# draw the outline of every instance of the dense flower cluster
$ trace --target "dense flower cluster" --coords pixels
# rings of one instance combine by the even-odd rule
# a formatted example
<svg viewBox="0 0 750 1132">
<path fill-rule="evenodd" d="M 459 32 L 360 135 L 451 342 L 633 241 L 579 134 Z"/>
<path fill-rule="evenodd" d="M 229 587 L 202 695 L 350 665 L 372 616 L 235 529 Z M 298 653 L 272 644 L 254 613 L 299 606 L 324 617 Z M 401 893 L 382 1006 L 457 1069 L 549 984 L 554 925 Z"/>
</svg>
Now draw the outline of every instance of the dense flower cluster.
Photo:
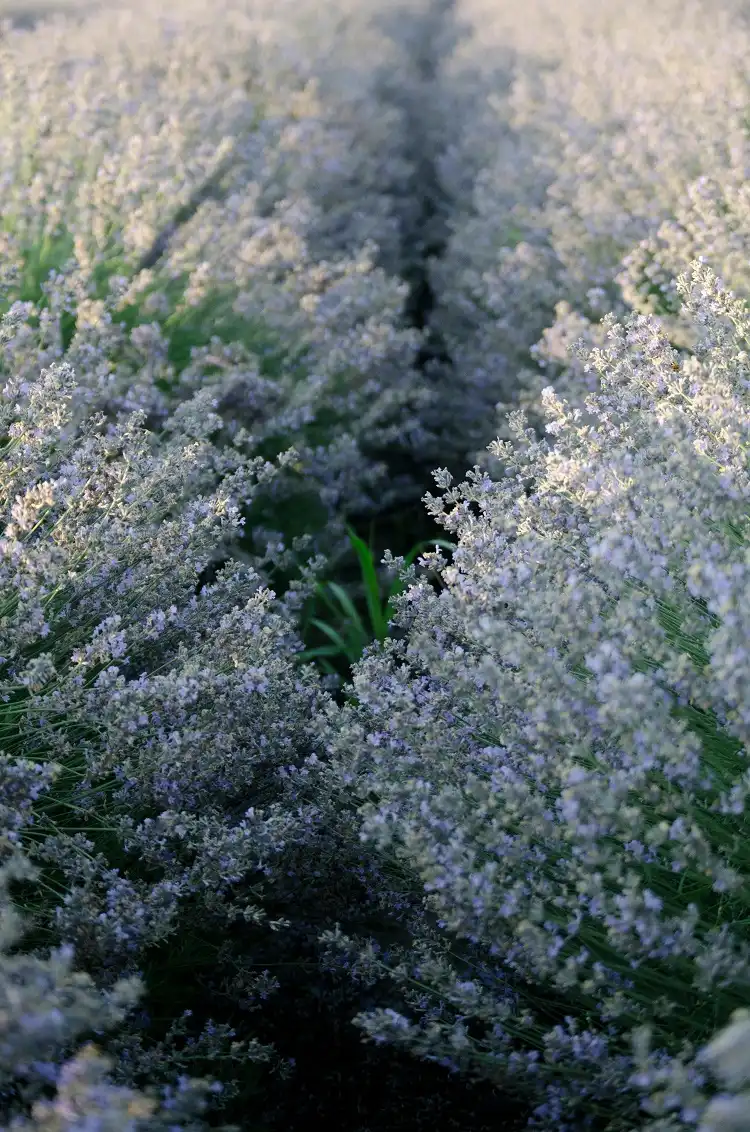
<svg viewBox="0 0 750 1132">
<path fill-rule="evenodd" d="M 556 304 L 563 300 L 594 320 L 609 311 L 622 316 L 634 291 L 644 294 L 666 285 L 697 255 L 706 253 L 722 275 L 728 262 L 727 240 L 740 258 L 736 226 L 706 223 L 707 196 L 731 192 L 744 170 L 748 91 L 746 66 L 750 34 L 741 6 L 731 0 L 712 5 L 709 21 L 703 3 L 636 1 L 625 14 L 595 0 L 561 6 L 546 0 L 519 5 L 463 0 L 458 9 L 474 22 L 474 43 L 466 40 L 445 67 L 451 76 L 478 60 L 478 113 L 460 145 L 445 155 L 443 167 L 452 184 L 461 168 L 479 171 L 457 201 L 448 251 L 434 263 L 432 276 L 438 299 L 434 318 L 447 336 L 454 365 L 452 383 L 476 448 L 488 444 L 498 432 L 507 438 L 506 415 L 521 400 L 535 424 L 542 426 L 541 391 L 548 382 L 528 353 L 553 318 Z M 672 225 L 687 206 L 691 211 L 677 256 Z M 630 273 L 624 295 L 614 280 L 626 259 Z M 651 247 L 656 239 L 668 242 L 663 257 Z M 681 203 L 692 182 L 692 207 Z"/>
<path fill-rule="evenodd" d="M 62 900 L 55 913 L 57 930 L 85 957 L 90 972 L 132 969 L 143 949 L 175 932 L 180 901 L 202 899 L 203 914 L 262 916 L 246 899 L 236 908 L 226 894 L 247 874 L 271 876 L 279 851 L 315 837 L 315 817 L 303 806 L 284 811 L 283 798 L 298 793 L 278 772 L 310 755 L 306 723 L 321 693 L 316 680 L 293 666 L 298 643 L 291 614 L 301 592 L 293 587 L 283 605 L 263 586 L 255 567 L 230 561 L 212 585 L 201 585 L 201 574 L 243 522 L 238 508 L 250 501 L 257 482 L 273 477 L 275 468 L 259 458 L 237 462 L 211 495 L 195 490 L 212 458 L 208 443 L 177 438 L 158 447 L 137 416 L 107 430 L 103 417 L 70 421 L 76 379 L 64 362 L 43 370 L 38 382 L 6 387 L 3 415 L 2 539 L 0 543 L 2 779 L 0 798 L 9 844 L 23 846 L 32 861 L 55 871 Z M 105 858 L 97 843 L 105 833 L 139 864 L 134 872 Z"/>
<path fill-rule="evenodd" d="M 2 108 L 3 270 L 8 296 L 33 304 L 28 314 L 39 321 L 39 334 L 15 340 L 7 370 L 16 377 L 66 356 L 97 407 L 111 415 L 143 408 L 153 427 L 197 389 L 213 390 L 219 412 L 267 454 L 296 443 L 310 492 L 316 482 L 324 515 L 379 507 L 417 486 L 387 483 L 382 453 L 392 447 L 416 454 L 426 438 L 419 414 L 430 395 L 411 367 L 421 336 L 402 319 L 407 284 L 387 273 L 400 261 L 402 201 L 410 172 L 398 109 L 373 99 L 370 88 L 392 52 L 387 38 L 367 29 L 366 11 L 337 14 L 340 30 L 278 5 L 227 3 L 223 6 L 148 4 L 93 13 L 78 27 L 63 20 L 38 32 L 9 32 L 1 41 L 0 104 Z M 353 69 L 351 40 L 358 30 L 357 49 L 371 38 L 372 68 Z M 383 166 L 383 133 L 395 135 L 393 167 Z"/>
<path fill-rule="evenodd" d="M 9 1132 L 201 1132 L 227 1104 L 242 1114 L 243 1132 L 289 1126 L 280 1109 L 252 1109 L 262 1081 L 286 1081 L 296 1070 L 281 1017 L 301 1036 L 327 1011 L 373 1043 L 522 1100 L 527 1127 L 550 1132 L 750 1132 L 750 869 L 745 812 L 750 793 L 750 486 L 749 23 L 741 0 L 635 0 L 625 8 L 596 0 L 335 0 L 126 0 L 94 6 L 71 0 L 67 12 L 37 25 L 0 24 L 0 1128 Z M 438 549 L 405 570 L 388 638 L 368 647 L 346 681 L 305 664 L 308 624 L 338 634 L 308 612 L 340 564 L 347 521 L 420 531 L 417 498 L 439 462 L 426 512 L 456 544 L 449 562 Z M 390 613 L 370 561 L 366 607 L 381 639 Z M 345 588 L 332 583 L 341 607 L 360 617 Z"/>
<path fill-rule="evenodd" d="M 586 400 L 590 423 L 547 388 L 548 440 L 538 441 L 519 413 L 510 421 L 517 441 L 493 446 L 507 478 L 494 483 L 479 468 L 457 489 L 446 472 L 435 473 L 445 495 L 428 498 L 430 509 L 459 542 L 451 565 L 441 564 L 442 592 L 416 583 L 399 600 L 401 638 L 370 654 L 353 675 L 353 703 L 332 713 L 330 746 L 344 778 L 365 799 L 363 836 L 396 850 L 419 873 L 441 927 L 468 942 L 482 957 L 471 980 L 443 959 L 408 958 L 392 972 L 397 980 L 418 979 L 427 991 L 423 1022 L 385 1011 L 362 1019 L 367 1031 L 497 1081 L 520 1079 L 539 1098 L 535 1125 L 548 1129 L 590 1127 L 597 1110 L 608 1112 L 610 1129 L 631 1129 L 644 1097 L 654 1130 L 710 1123 L 725 1108 L 723 1128 L 747 1128 L 747 1097 L 708 1102 L 705 1074 L 692 1066 L 692 1054 L 748 1000 L 750 948 L 744 929 L 750 896 L 745 817 L 749 791 L 748 498 L 747 446 L 750 429 L 747 307 L 727 293 L 712 272 L 697 264 L 676 286 L 699 333 L 695 355 L 680 361 L 653 317 L 605 318 L 606 348 L 581 348 L 600 385 Z M 749 1081 L 746 1024 L 738 1025 L 742 1047 L 738 1083 Z M 432 1014 L 430 995 L 443 997 L 444 1016 Z"/>
<path fill-rule="evenodd" d="M 15 852 L 0 869 L 0 1017 L 3 1031 L 0 1047 L 0 1097 L 3 1106 L 3 1132 L 80 1132 L 93 1126 L 105 1132 L 165 1132 L 179 1128 L 189 1132 L 200 1132 L 208 1127 L 199 1115 L 205 1110 L 205 1096 L 217 1090 L 209 1082 L 181 1080 L 177 1088 L 165 1088 L 160 1096 L 116 1085 L 107 1077 L 110 1064 L 93 1043 L 82 1046 L 72 1058 L 65 1054 L 87 1029 L 101 1032 L 118 1024 L 137 1002 L 140 990 L 137 979 L 121 980 L 107 993 L 98 992 L 89 976 L 72 970 L 72 948 L 66 945 L 44 959 L 9 953 L 23 936 L 23 924 L 8 894 L 11 881 L 36 881 L 36 874 L 23 857 Z M 52 1085 L 56 1089 L 53 1100 L 45 1096 Z"/>
<path fill-rule="evenodd" d="M 194 397 L 194 427 L 185 434 L 179 415 L 160 438 L 144 428 L 142 410 L 114 423 L 85 407 L 69 364 L 52 362 L 36 379 L 9 380 L 0 407 L 3 479 L 0 491 L 0 807 L 6 858 L 20 849 L 39 872 L 41 883 L 23 902 L 38 947 L 64 942 L 101 991 L 139 973 L 161 947 L 186 948 L 194 967 L 209 963 L 216 996 L 229 995 L 249 1013 L 278 988 L 263 958 L 298 955 L 299 943 L 320 929 L 323 909 L 337 919 L 360 918 L 389 900 L 393 886 L 356 843 L 350 805 L 323 780 L 312 722 L 328 698 L 315 671 L 300 665 L 296 617 L 309 585 L 304 576 L 279 599 L 262 580 L 284 557 L 274 545 L 250 562 L 225 555 L 243 532 L 243 514 L 296 456 L 283 453 L 275 463 L 217 449 L 197 429 L 214 430 L 201 392 Z M 196 1059 L 234 1062 L 246 1079 L 251 1067 L 279 1060 L 268 1044 L 194 1011 L 188 987 L 170 992 L 171 1023 L 164 1034 L 145 1043 L 137 1019 L 123 1024 L 108 1046 L 119 1059 L 110 1065 L 112 1086 L 100 1085 L 105 1063 L 84 1056 L 61 1069 L 59 1089 L 114 1121 L 145 1072 L 169 1081 Z M 2 320 L 6 346 L 27 328 L 21 303 Z M 51 1129 L 61 1113 L 44 1110 Z M 242 946 L 223 942 L 234 934 Z"/>
</svg>

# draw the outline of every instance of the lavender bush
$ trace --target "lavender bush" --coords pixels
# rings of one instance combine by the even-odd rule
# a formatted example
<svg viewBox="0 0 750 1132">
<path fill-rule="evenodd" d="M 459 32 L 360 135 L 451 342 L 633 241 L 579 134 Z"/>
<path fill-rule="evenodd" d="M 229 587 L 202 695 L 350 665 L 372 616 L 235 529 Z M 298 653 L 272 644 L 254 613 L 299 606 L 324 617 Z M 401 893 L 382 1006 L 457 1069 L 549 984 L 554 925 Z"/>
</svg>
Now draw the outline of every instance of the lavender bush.
<svg viewBox="0 0 750 1132">
<path fill-rule="evenodd" d="M 415 453 L 426 434 L 418 413 L 430 394 L 411 366 L 421 338 L 402 318 L 407 287 L 375 262 L 395 263 L 399 223 L 394 200 L 406 175 L 395 110 L 367 100 L 368 71 L 347 66 L 346 38 L 358 30 L 376 62 L 390 50 L 362 16 L 350 19 L 354 31 L 318 28 L 305 53 L 304 25 L 281 33 L 282 14 L 260 5 L 227 3 L 221 12 L 186 3 L 177 14 L 153 4 L 89 13 L 78 25 L 64 20 L 26 32 L 7 30 L 2 42 L 3 172 L 3 276 L 8 297 L 50 310 L 43 341 L 14 352 L 11 373 L 67 356 L 96 406 L 111 415 L 143 408 L 153 428 L 197 389 L 213 389 L 220 414 L 248 439 L 253 451 L 273 455 L 295 443 L 306 482 L 302 510 L 320 510 L 319 526 L 340 513 L 376 510 L 417 487 L 387 480 L 383 453 L 392 448 Z M 375 200 L 373 150 L 393 189 Z M 382 131 L 394 133 L 394 169 L 383 169 Z M 342 50 L 336 67 L 325 56 L 338 34 Z"/>
<path fill-rule="evenodd" d="M 638 242 L 654 240 L 662 225 L 673 223 L 688 185 L 698 178 L 729 187 L 741 174 L 746 133 L 748 27 L 743 6 L 732 2 L 714 4 L 709 22 L 704 4 L 637 3 L 621 9 L 587 0 L 561 7 L 546 0 L 519 6 L 464 0 L 457 8 L 474 30 L 444 67 L 451 81 L 472 67 L 479 111 L 474 126 L 442 159 L 443 175 L 464 188 L 450 222 L 452 234 L 446 254 L 433 263 L 431 275 L 437 298 L 433 321 L 445 334 L 453 362 L 450 384 L 467 439 L 485 446 L 498 431 L 505 438 L 507 413 L 522 404 L 534 425 L 544 426 L 540 395 L 548 380 L 528 353 L 555 317 L 556 303 L 565 301 L 582 316 L 596 321 L 607 311 L 621 317 L 628 311 L 633 288 L 647 292 L 650 256 L 633 258 L 625 295 L 615 279 Z M 677 261 L 669 255 L 659 276 L 666 284 L 698 254 L 713 255 L 712 232 L 706 231 L 705 243 Z M 704 229 L 702 217 L 697 213 L 691 230 Z M 478 458 L 484 466 L 492 463 L 485 452 Z M 718 257 L 714 269 L 725 271 Z M 505 76 L 497 63 L 505 59 Z"/>
<path fill-rule="evenodd" d="M 697 333 L 694 354 L 678 354 L 653 316 L 605 317 L 605 348 L 581 345 L 583 368 L 595 370 L 597 389 L 586 398 L 588 424 L 549 388 L 544 393 L 549 440 L 538 440 L 518 412 L 509 421 L 516 440 L 492 446 L 507 475 L 496 483 L 478 468 L 457 488 L 444 471 L 435 474 L 444 495 L 427 497 L 429 509 L 459 542 L 451 566 L 440 562 L 442 590 L 417 582 L 398 599 L 400 638 L 374 648 L 355 670 L 349 704 L 328 710 L 328 748 L 342 778 L 362 799 L 362 836 L 413 870 L 423 883 L 435 926 L 395 963 L 335 932 L 325 937 L 371 973 L 389 972 L 406 993 L 411 1009 L 369 1012 L 358 1019 L 365 1033 L 461 1071 L 527 1092 L 535 1101 L 530 1127 L 557 1129 L 738 1130 L 748 1128 L 750 943 L 747 936 L 748 880 L 745 815 L 748 786 L 747 462 L 749 313 L 709 269 L 696 262 L 675 286 Z"/>
<path fill-rule="evenodd" d="M 3 478 L 0 553 L 0 796 L 5 856 L 20 848 L 38 871 L 39 884 L 21 894 L 32 957 L 64 944 L 103 993 L 125 978 L 144 976 L 158 1021 L 146 1010 L 130 1016 L 101 1043 L 114 1093 L 97 1091 L 105 1063 L 85 1058 L 66 1067 L 59 1087 L 114 1121 L 131 1090 L 146 1081 L 170 1089 L 197 1067 L 222 1083 L 222 1092 L 208 1095 L 212 1106 L 256 1102 L 262 1075 L 289 1076 L 294 1058 L 275 1038 L 288 1039 L 288 1013 L 316 1024 L 321 988 L 352 1013 L 359 999 L 338 971 L 320 968 L 315 938 L 335 921 L 403 934 L 398 922 L 420 914 L 410 886 L 383 868 L 357 840 L 354 807 L 325 775 L 312 722 L 328 698 L 314 669 L 300 665 L 297 616 L 315 575 L 315 563 L 279 598 L 263 581 L 281 559 L 277 546 L 249 562 L 226 558 L 226 545 L 237 542 L 256 493 L 264 491 L 297 455 L 286 452 L 274 463 L 211 444 L 217 417 L 202 392 L 183 404 L 159 437 L 145 429 L 142 411 L 114 422 L 86 407 L 69 362 L 52 363 L 38 377 L 9 380 L 0 403 Z M 5 346 L 29 329 L 20 303 L 2 321 Z"/>
<path fill-rule="evenodd" d="M 34 882 L 37 874 L 20 854 L 14 852 L 0 869 L 0 1017 L 3 1031 L 0 1046 L 0 1089 L 4 1132 L 80 1132 L 94 1126 L 108 1132 L 151 1132 L 179 1128 L 194 1132 L 208 1127 L 200 1117 L 205 1109 L 205 1095 L 217 1089 L 210 1082 L 181 1079 L 177 1088 L 151 1094 L 115 1085 L 107 1076 L 111 1065 L 92 1042 L 83 1046 L 72 1056 L 67 1056 L 81 1036 L 89 1032 L 100 1033 L 119 1024 L 138 1000 L 140 991 L 137 979 L 121 980 L 108 992 L 98 992 L 88 975 L 72 970 L 72 948 L 64 946 L 44 959 L 12 953 L 23 936 L 23 924 L 8 894 L 11 882 Z"/>
<path fill-rule="evenodd" d="M 502 5 L 490 0 L 338 0 L 332 7 L 290 0 L 136 0 L 79 10 L 26 31 L 0 26 L 0 777 L 0 1124 L 11 1130 L 203 1129 L 228 1105 L 247 1131 L 323 1123 L 348 1072 L 358 1097 L 334 1118 L 350 1132 L 407 1126 L 495 1128 L 516 1096 L 528 1127 L 558 1132 L 748 1132 L 750 1103 L 748 887 L 744 816 L 748 788 L 747 539 L 747 19 L 741 3 L 655 2 Z M 500 437 L 458 488 L 443 468 L 426 511 L 458 544 L 451 564 L 437 552 L 407 571 L 390 637 L 367 649 L 338 695 L 303 658 L 318 578 L 336 578 L 341 607 L 353 611 L 339 559 L 347 520 L 379 519 L 415 544 L 425 533 L 413 508 L 424 466 L 461 463 L 492 436 L 499 409 Z M 454 1077 L 468 1106 L 450 1124 L 443 1086 Z"/>
<path fill-rule="evenodd" d="M 206 585 L 200 577 L 224 543 L 242 528 L 240 508 L 278 469 L 260 458 L 225 461 L 205 439 L 154 438 L 137 414 L 117 426 L 96 415 L 74 420 L 75 379 L 68 363 L 53 364 L 35 381 L 9 382 L 2 399 L 3 533 L 0 543 L 0 665 L 0 805 L 8 846 L 21 848 L 39 870 L 42 883 L 23 903 L 35 946 L 71 944 L 85 969 L 105 990 L 118 978 L 138 973 L 156 950 L 169 962 L 170 940 L 192 951 L 191 969 L 209 962 L 215 987 L 251 1012 L 274 990 L 262 955 L 285 955 L 285 944 L 268 941 L 284 930 L 306 934 L 306 903 L 324 907 L 321 892 L 356 863 L 339 845 L 348 819 L 317 788 L 318 769 L 309 721 L 325 697 L 314 672 L 296 664 L 299 643 L 293 618 L 305 594 L 293 584 L 282 602 L 264 586 L 256 565 L 230 562 Z M 169 993 L 172 1027 L 144 1044 L 137 1027 L 119 1039 L 116 1081 L 128 1084 L 152 1066 L 168 1077 L 197 1058 L 226 1060 L 249 1067 L 272 1058 L 266 1042 L 234 1040 L 236 1029 L 200 1017 L 181 1023 L 192 1012 L 189 981 Z M 203 481 L 218 462 L 223 474 L 219 488 L 206 494 Z M 14 308 L 3 326 L 8 337 L 22 313 Z M 336 907 L 346 914 L 345 887 L 340 883 Z"/>
</svg>

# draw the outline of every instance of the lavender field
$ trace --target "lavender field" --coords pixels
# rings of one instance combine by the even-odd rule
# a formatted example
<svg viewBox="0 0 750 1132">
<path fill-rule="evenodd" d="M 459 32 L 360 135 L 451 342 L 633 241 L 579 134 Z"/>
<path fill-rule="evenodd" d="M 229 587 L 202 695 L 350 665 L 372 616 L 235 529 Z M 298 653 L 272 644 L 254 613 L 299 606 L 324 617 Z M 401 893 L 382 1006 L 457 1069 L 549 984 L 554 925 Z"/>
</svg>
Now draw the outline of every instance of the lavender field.
<svg viewBox="0 0 750 1132">
<path fill-rule="evenodd" d="M 490 1132 L 750 1132 L 750 160 L 750 10 L 739 0 L 331 0 L 41 0 L 0 5 L 0 1132 Z"/>
</svg>

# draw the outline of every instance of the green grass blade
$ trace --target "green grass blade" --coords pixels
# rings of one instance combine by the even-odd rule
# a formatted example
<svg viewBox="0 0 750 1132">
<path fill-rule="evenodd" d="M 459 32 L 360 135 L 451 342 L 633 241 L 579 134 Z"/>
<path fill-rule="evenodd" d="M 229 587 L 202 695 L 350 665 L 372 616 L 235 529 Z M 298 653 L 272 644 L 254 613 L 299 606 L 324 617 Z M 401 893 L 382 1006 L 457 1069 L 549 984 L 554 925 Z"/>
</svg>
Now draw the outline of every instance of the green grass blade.
<svg viewBox="0 0 750 1132">
<path fill-rule="evenodd" d="M 356 627 L 361 637 L 366 641 L 369 639 L 369 635 L 360 615 L 346 591 L 342 586 L 334 582 L 328 582 L 328 589 L 333 593 L 351 624 Z"/>
<path fill-rule="evenodd" d="M 326 657 L 335 657 L 341 655 L 341 649 L 340 645 L 335 645 L 326 645 L 316 646 L 305 650 L 297 654 L 298 658 L 303 661 Z"/>
<path fill-rule="evenodd" d="M 317 628 L 332 641 L 341 654 L 348 655 L 348 650 L 347 643 L 339 633 L 329 624 L 318 619 L 312 619 L 311 624 Z"/>
<path fill-rule="evenodd" d="M 387 635 L 387 621 L 385 616 L 380 594 L 380 585 L 375 566 L 372 550 L 351 528 L 347 528 L 350 541 L 359 561 L 364 586 L 367 605 L 374 637 L 378 640 L 384 640 Z"/>
</svg>

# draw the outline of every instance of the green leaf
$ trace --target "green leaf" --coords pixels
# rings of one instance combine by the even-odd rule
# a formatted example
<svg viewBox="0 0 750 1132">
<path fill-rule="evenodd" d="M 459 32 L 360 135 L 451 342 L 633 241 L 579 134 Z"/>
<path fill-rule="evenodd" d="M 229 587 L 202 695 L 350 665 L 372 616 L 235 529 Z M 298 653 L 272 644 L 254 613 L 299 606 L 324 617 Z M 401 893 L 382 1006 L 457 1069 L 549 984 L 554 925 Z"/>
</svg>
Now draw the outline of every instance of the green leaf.
<svg viewBox="0 0 750 1132">
<path fill-rule="evenodd" d="M 373 553 L 370 548 L 351 528 L 347 528 L 348 535 L 359 562 L 365 590 L 365 595 L 374 638 L 381 641 L 385 639 L 388 632 L 387 621 L 380 595 L 380 585 L 375 566 Z"/>
<path fill-rule="evenodd" d="M 301 661 L 329 656 L 339 656 L 341 653 L 341 647 L 338 645 L 322 645 L 305 650 L 297 655 Z"/>
<path fill-rule="evenodd" d="M 359 614 L 350 597 L 342 586 L 334 582 L 328 582 L 328 588 L 336 598 L 345 614 L 349 619 L 352 625 L 356 626 L 360 635 L 365 641 L 369 639 L 369 635 Z"/>
<path fill-rule="evenodd" d="M 347 644 L 338 632 L 329 624 L 318 619 L 312 619 L 310 623 L 317 628 L 332 641 L 340 653 L 347 654 Z"/>
</svg>

